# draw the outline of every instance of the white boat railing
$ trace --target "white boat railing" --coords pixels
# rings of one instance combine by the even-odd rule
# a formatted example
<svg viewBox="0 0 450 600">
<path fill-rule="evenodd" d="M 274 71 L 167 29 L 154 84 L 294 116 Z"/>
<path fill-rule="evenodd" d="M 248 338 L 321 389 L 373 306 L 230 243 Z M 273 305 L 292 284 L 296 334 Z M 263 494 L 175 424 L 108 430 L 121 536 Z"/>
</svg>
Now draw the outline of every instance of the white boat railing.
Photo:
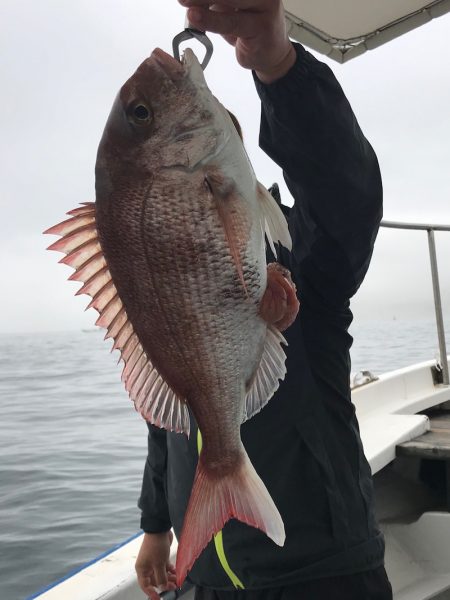
<svg viewBox="0 0 450 600">
<path fill-rule="evenodd" d="M 450 385 L 444 324 L 438 271 L 435 238 L 434 231 L 445 231 L 450 232 L 450 225 L 421 224 L 387 221 L 382 221 L 381 226 L 387 228 L 427 231 L 432 280 L 437 330 L 438 335 L 440 359 L 440 367 L 442 370 L 442 384 L 448 386 Z"/>
</svg>

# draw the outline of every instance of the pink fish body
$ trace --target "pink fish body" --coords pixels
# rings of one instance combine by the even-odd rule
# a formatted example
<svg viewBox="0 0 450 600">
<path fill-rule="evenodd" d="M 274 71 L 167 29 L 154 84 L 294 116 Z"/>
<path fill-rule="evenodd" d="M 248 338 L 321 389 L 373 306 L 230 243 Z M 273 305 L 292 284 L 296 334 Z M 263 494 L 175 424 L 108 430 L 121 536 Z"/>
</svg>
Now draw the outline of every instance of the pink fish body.
<svg viewBox="0 0 450 600">
<path fill-rule="evenodd" d="M 48 230 L 63 237 L 49 248 L 65 252 L 63 261 L 76 269 L 71 278 L 84 282 L 80 292 L 91 295 L 92 305 L 100 314 L 97 324 L 106 328 L 124 362 L 123 379 L 127 391 L 144 418 L 157 426 L 189 435 L 189 405 L 202 434 L 203 445 L 179 544 L 177 559 L 177 581 L 180 585 L 203 548 L 231 517 L 263 530 L 276 543 L 283 546 L 285 535 L 282 520 L 268 492 L 250 462 L 240 439 L 240 425 L 264 407 L 285 375 L 284 339 L 277 329 L 268 325 L 259 315 L 259 306 L 267 285 L 264 233 L 290 247 L 290 238 L 283 215 L 267 191 L 257 182 L 242 142 L 227 112 L 207 88 L 200 65 L 192 52 L 187 50 L 182 64 L 160 50 L 155 50 L 121 89 L 111 111 L 98 152 L 96 168 L 96 202 L 71 211 L 69 220 Z"/>
</svg>

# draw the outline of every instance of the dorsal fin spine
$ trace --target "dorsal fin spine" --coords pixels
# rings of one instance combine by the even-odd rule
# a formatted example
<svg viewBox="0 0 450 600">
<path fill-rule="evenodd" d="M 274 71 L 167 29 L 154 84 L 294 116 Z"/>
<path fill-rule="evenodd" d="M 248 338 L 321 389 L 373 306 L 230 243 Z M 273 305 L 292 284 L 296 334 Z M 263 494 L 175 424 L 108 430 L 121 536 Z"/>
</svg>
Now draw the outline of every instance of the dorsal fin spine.
<svg viewBox="0 0 450 600">
<path fill-rule="evenodd" d="M 120 309 L 107 328 L 107 332 L 104 339 L 114 338 L 115 339 L 125 323 L 129 320 L 128 319 L 124 306 L 122 304 L 122 308 Z"/>
<path fill-rule="evenodd" d="M 92 239 L 97 239 L 97 231 L 95 222 L 80 227 L 69 234 L 61 238 L 48 247 L 47 249 L 61 252 L 68 254 L 78 249 Z"/>
<path fill-rule="evenodd" d="M 97 238 L 94 238 L 86 242 L 75 248 L 59 261 L 62 264 L 66 264 L 78 270 L 83 267 L 98 256 L 103 254 Z M 91 252 L 91 248 L 96 249 L 97 253 Z M 80 256 L 82 260 L 78 263 L 77 257 Z"/>
<path fill-rule="evenodd" d="M 111 279 L 107 282 L 93 295 L 91 304 L 95 302 L 104 292 L 109 290 L 115 288 L 113 281 Z"/>
<path fill-rule="evenodd" d="M 64 221 L 45 231 L 44 233 L 54 235 L 66 236 L 78 230 L 82 227 L 89 224 L 95 223 L 95 215 L 86 214 L 75 218 L 73 217 Z"/>
<path fill-rule="evenodd" d="M 164 389 L 164 382 L 159 374 L 154 384 L 156 388 L 155 398 L 152 413 L 153 418 L 158 422 L 160 422 L 159 415 L 160 407 L 162 406 L 161 399 L 163 394 L 162 393 Z"/>
<path fill-rule="evenodd" d="M 101 291 L 97 293 L 88 305 L 85 310 L 92 308 L 96 310 L 100 313 L 106 308 L 113 299 L 117 297 L 117 291 L 112 281 L 112 280 L 104 285 Z"/>
<path fill-rule="evenodd" d="M 129 323 L 127 315 L 124 308 L 118 313 L 116 321 L 116 326 L 118 330 L 124 327 Z M 115 335 L 111 335 L 107 332 L 104 339 L 108 339 L 106 337 L 108 334 L 113 340 L 113 344 L 111 348 L 111 353 L 115 350 L 120 349 L 122 345 L 121 340 L 123 337 L 122 335 L 119 341 L 119 337 Z"/>
<path fill-rule="evenodd" d="M 139 343 L 138 339 L 133 329 L 133 333 L 124 345 L 121 350 L 121 357 L 124 361 L 126 363 Z M 126 364 L 123 368 L 125 369 Z"/>
<path fill-rule="evenodd" d="M 66 214 L 71 216 L 75 218 L 79 216 L 88 215 L 86 214 L 91 214 L 95 216 L 95 204 L 91 202 L 92 206 L 92 207 L 85 206 L 79 207 L 70 211 L 69 210 Z"/>
<path fill-rule="evenodd" d="M 128 385 L 127 391 L 130 391 L 135 397 L 136 393 L 136 389 L 135 387 L 137 382 L 142 375 L 143 368 L 147 361 L 147 357 L 144 351 L 143 351 L 136 363 L 129 377 L 127 383 L 127 387 Z"/>
<path fill-rule="evenodd" d="M 147 401 L 147 394 L 150 388 L 151 389 L 157 377 L 157 373 L 154 368 L 148 375 L 144 383 L 144 385 L 139 394 L 136 398 L 136 403 L 144 409 L 146 399 Z"/>
<path fill-rule="evenodd" d="M 122 374 L 122 380 L 126 385 L 126 390 L 129 391 L 129 384 L 130 378 L 132 374 L 139 359 L 144 351 L 139 341 L 133 351 L 130 356 L 130 358 L 125 367 Z"/>
<path fill-rule="evenodd" d="M 111 279 L 111 277 L 107 266 L 105 266 L 91 276 L 84 284 L 76 293 L 76 295 L 80 295 L 85 294 L 94 297 L 95 293 L 99 289 Z"/>
<path fill-rule="evenodd" d="M 115 350 L 123 348 L 133 334 L 133 328 L 131 324 L 128 320 L 126 320 L 114 341 L 113 350 Z"/>
<path fill-rule="evenodd" d="M 148 366 L 147 360 L 144 365 L 143 365 L 139 374 L 131 389 L 133 396 L 138 400 L 141 393 L 145 387 L 147 380 L 151 374 L 152 368 Z M 154 388 L 153 390 L 154 394 L 155 392 Z"/>
<path fill-rule="evenodd" d="M 108 303 L 104 308 L 101 313 L 98 319 L 95 324 L 103 328 L 107 328 L 113 319 L 117 314 L 122 307 L 122 303 L 117 293 Z"/>
<path fill-rule="evenodd" d="M 142 355 L 143 355 L 144 351 L 140 343 L 138 343 L 131 356 L 129 361 L 124 370 L 123 375 L 126 389 L 129 393 L 135 376 L 136 376 L 136 372 L 140 372 L 137 366 Z"/>
</svg>

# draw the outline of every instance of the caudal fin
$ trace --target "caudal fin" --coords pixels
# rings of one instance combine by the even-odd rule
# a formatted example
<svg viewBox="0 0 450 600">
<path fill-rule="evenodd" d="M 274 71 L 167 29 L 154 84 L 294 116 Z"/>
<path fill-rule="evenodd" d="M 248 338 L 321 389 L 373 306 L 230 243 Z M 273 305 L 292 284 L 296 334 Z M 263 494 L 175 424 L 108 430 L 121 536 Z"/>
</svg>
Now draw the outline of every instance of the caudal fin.
<svg viewBox="0 0 450 600">
<path fill-rule="evenodd" d="M 214 535 L 221 530 L 229 519 L 235 518 L 266 533 L 276 544 L 283 546 L 285 539 L 284 525 L 280 515 L 264 484 L 257 474 L 247 455 L 245 453 L 242 462 L 236 470 L 222 478 L 210 475 L 199 459 L 193 487 L 179 542 L 176 563 L 177 585 L 181 586 L 187 574 L 202 551 Z"/>
</svg>

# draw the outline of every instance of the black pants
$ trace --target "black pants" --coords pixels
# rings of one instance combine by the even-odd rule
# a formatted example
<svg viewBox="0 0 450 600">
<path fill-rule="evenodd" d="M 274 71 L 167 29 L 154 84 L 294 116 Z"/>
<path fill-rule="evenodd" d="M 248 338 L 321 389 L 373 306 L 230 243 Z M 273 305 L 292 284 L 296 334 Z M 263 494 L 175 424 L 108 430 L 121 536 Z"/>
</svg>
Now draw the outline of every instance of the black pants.
<svg viewBox="0 0 450 600">
<path fill-rule="evenodd" d="M 218 591 L 206 588 L 196 587 L 195 600 L 392 600 L 392 589 L 383 566 L 374 570 L 351 575 L 326 578 L 301 583 L 294 585 L 278 588 L 260 590 Z"/>
</svg>

